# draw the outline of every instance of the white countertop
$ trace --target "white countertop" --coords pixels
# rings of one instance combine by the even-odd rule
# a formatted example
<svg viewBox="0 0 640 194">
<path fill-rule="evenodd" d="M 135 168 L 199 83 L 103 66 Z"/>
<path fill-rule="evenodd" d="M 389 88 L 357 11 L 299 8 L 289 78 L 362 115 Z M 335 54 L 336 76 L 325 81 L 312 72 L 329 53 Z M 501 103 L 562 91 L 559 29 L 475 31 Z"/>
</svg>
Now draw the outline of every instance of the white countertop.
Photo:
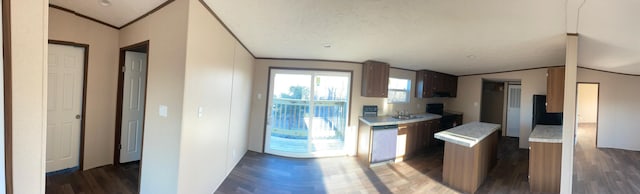
<svg viewBox="0 0 640 194">
<path fill-rule="evenodd" d="M 436 133 L 434 137 L 441 140 L 453 143 L 467 147 L 472 147 L 500 128 L 500 125 L 496 124 L 479 122 L 473 122 L 462 125 L 443 131 Z"/>
<path fill-rule="evenodd" d="M 562 143 L 562 125 L 536 125 L 529 137 L 529 141 L 531 142 L 552 143 Z"/>
<path fill-rule="evenodd" d="M 359 120 L 370 126 L 396 125 L 400 124 L 404 124 L 425 121 L 429 120 L 438 119 L 442 117 L 439 115 L 427 113 L 422 113 L 424 114 L 415 114 L 416 118 L 406 119 L 396 119 L 389 116 L 367 117 L 360 117 Z"/>
</svg>

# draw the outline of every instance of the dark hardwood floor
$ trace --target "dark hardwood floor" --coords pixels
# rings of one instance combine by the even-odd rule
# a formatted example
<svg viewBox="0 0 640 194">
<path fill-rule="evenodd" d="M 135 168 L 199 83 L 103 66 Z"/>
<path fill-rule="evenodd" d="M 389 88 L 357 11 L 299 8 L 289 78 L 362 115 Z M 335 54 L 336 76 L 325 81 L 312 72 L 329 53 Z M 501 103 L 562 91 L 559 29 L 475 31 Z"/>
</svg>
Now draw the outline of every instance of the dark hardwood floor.
<svg viewBox="0 0 640 194">
<path fill-rule="evenodd" d="M 459 193 L 442 183 L 443 146 L 438 146 L 413 159 L 400 163 L 376 166 L 371 168 L 360 164 L 354 157 L 343 157 L 312 159 L 294 159 L 253 152 L 248 152 L 221 185 L 215 193 Z M 477 192 L 478 193 L 529 193 L 528 176 L 528 149 L 518 149 L 518 138 L 502 137 L 499 142 L 498 155 L 498 162 Z"/>
<path fill-rule="evenodd" d="M 573 193 L 640 193 L 640 152 L 618 149 L 596 148 L 595 144 L 596 130 L 595 124 L 580 124 L 577 133 L 578 142 L 575 148 L 574 162 Z"/>
<path fill-rule="evenodd" d="M 251 152 L 247 153 L 215 193 L 460 193 L 442 184 L 442 170 L 443 146 L 438 146 L 410 160 L 394 164 L 381 165 L 370 168 L 360 164 L 355 157 L 341 157 L 314 159 L 295 159 Z M 615 149 L 595 149 L 595 126 L 580 125 L 578 136 L 578 143 L 575 148 L 573 193 L 640 193 L 640 152 Z M 106 166 L 84 171 L 47 176 L 46 193 L 124 193 L 136 193 L 138 189 L 138 163 L 130 163 L 117 168 L 113 166 Z M 528 174 L 528 149 L 518 149 L 518 138 L 501 137 L 498 146 L 498 162 L 476 193 L 529 193 Z"/>
<path fill-rule="evenodd" d="M 139 163 L 136 162 L 123 164 L 118 167 L 111 165 L 96 168 L 84 171 L 77 171 L 70 173 L 51 175 L 46 177 L 46 194 L 78 194 L 82 193 L 87 194 L 130 194 L 138 192 L 139 168 Z"/>
</svg>

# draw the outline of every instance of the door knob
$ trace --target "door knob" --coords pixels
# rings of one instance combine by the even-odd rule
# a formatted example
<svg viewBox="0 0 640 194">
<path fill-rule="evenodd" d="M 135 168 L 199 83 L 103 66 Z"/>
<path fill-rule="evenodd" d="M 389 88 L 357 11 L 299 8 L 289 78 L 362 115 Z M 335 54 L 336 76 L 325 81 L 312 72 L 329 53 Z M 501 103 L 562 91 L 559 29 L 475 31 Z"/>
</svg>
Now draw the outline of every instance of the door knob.
<svg viewBox="0 0 640 194">
<path fill-rule="evenodd" d="M 79 114 L 74 117 L 77 119 L 81 119 L 81 116 Z"/>
</svg>

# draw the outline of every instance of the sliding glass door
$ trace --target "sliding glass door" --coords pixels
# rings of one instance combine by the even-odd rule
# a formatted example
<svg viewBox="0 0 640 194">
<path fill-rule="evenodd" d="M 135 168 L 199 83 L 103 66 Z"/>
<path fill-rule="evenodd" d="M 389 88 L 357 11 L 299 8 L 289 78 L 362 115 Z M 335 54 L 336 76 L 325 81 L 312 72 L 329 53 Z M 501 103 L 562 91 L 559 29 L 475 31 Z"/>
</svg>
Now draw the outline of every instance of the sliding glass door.
<svg viewBox="0 0 640 194">
<path fill-rule="evenodd" d="M 293 157 L 315 157 L 344 155 L 344 136 L 348 118 L 351 78 L 351 72 L 316 71 L 272 69 L 270 77 L 269 99 L 265 140 L 265 152 L 278 155 Z"/>
</svg>

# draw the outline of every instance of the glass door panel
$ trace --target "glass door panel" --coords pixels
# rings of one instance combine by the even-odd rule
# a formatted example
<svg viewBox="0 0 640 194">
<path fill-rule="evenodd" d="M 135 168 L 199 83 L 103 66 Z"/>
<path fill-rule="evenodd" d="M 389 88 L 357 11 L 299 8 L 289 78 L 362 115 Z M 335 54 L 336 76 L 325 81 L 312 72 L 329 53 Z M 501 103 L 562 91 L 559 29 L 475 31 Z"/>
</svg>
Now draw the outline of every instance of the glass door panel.
<svg viewBox="0 0 640 194">
<path fill-rule="evenodd" d="M 348 106 L 350 90 L 350 78 L 348 73 L 341 74 L 336 72 L 332 72 L 333 75 L 321 75 L 319 72 L 314 78 L 314 90 L 313 94 L 314 108 L 313 126 L 311 130 L 310 138 L 312 151 L 314 153 L 344 151 L 344 138 L 348 115 Z"/>
<path fill-rule="evenodd" d="M 275 154 L 284 153 L 290 153 L 305 154 L 309 152 L 308 134 L 310 126 L 311 111 L 310 96 L 312 79 L 311 75 L 288 73 L 274 73 L 272 77 L 273 80 L 270 99 L 270 107 L 267 128 L 269 132 L 268 137 L 269 143 L 267 148 Z"/>
</svg>

